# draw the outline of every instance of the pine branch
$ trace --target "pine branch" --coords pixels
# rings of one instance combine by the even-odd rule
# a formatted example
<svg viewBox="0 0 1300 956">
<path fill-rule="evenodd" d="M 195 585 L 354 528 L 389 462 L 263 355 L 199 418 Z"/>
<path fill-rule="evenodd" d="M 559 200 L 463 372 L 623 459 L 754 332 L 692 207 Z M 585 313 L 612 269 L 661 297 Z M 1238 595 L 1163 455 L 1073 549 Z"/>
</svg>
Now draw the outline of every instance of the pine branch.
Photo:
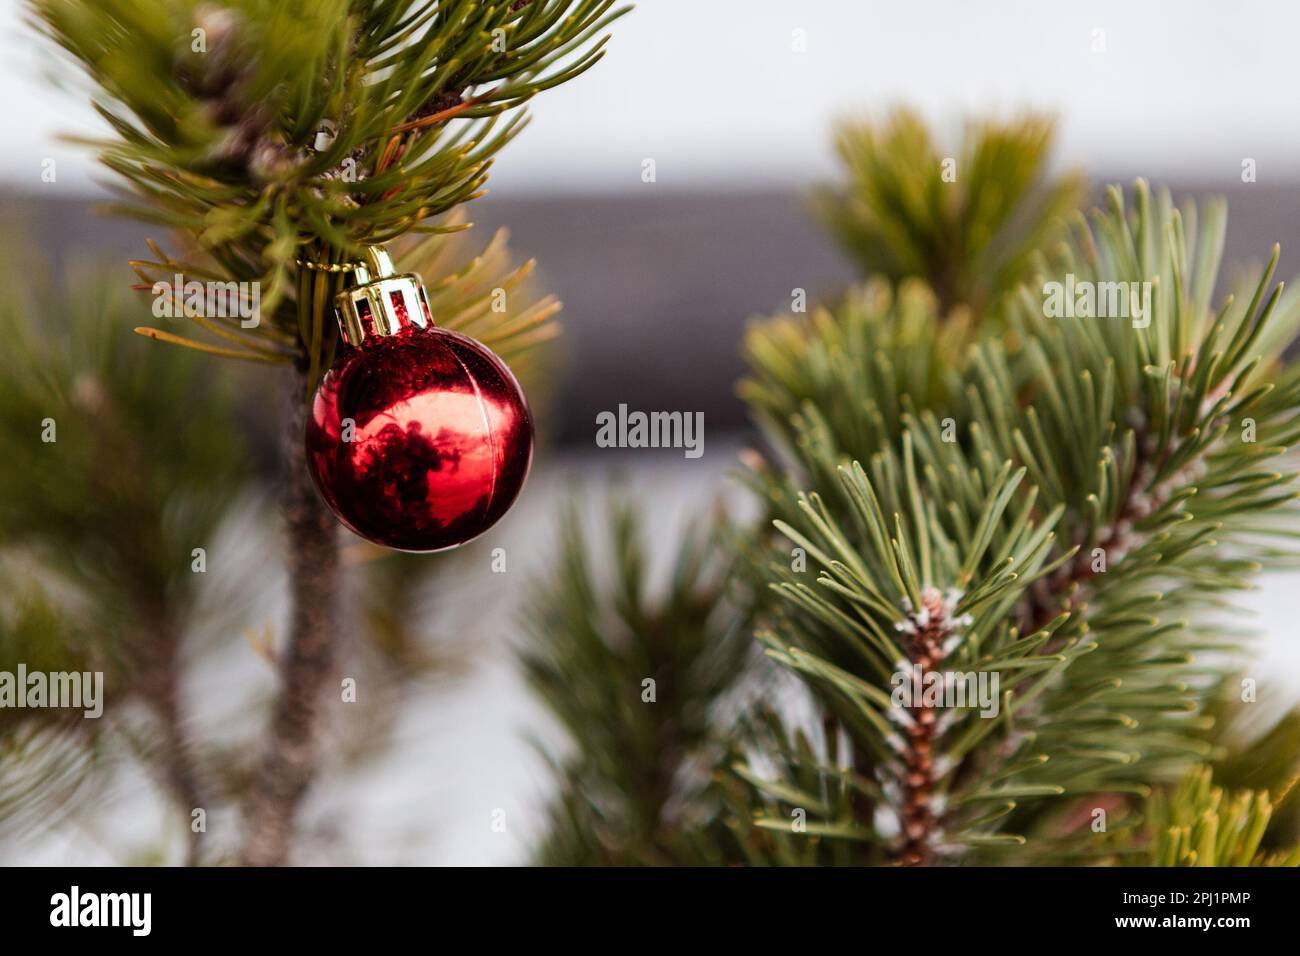
<svg viewBox="0 0 1300 956">
<path fill-rule="evenodd" d="M 281 866 L 288 861 L 299 803 L 318 771 L 321 700 L 333 667 L 339 637 L 335 604 L 339 588 L 339 560 L 336 522 L 312 487 L 305 459 L 304 434 L 306 406 L 299 397 L 308 382 L 307 370 L 300 368 L 284 435 L 283 454 L 287 469 L 285 512 L 292 611 L 287 645 L 279 662 L 280 687 L 261 760 L 245 805 L 246 834 L 240 856 L 244 865 Z"/>
<path fill-rule="evenodd" d="M 605 27 L 628 10 L 608 0 L 538 0 L 520 4 L 431 0 L 293 0 L 270 9 L 255 0 L 229 0 L 220 6 L 185 0 L 31 0 L 32 15 L 101 90 L 96 105 L 114 135 L 94 143 L 104 163 L 124 180 L 128 191 L 119 210 L 191 236 L 199 248 L 196 267 L 224 280 L 261 283 L 264 323 L 252 332 L 275 354 L 286 331 L 314 363 L 333 345 L 331 330 L 316 345 L 295 335 L 293 299 L 298 258 L 324 244 L 332 261 L 356 258 L 365 245 L 390 242 L 481 194 L 491 159 L 522 127 L 521 106 L 538 93 L 578 76 L 602 58 Z"/>
<path fill-rule="evenodd" d="M 748 352 L 756 372 L 744 389 L 788 463 L 785 473 L 766 469 L 755 478 L 780 521 L 769 577 L 789 605 L 769 623 L 768 642 L 777 661 L 801 674 L 851 736 L 855 768 L 870 772 L 899 821 L 889 854 L 907 862 L 1026 846 L 1025 854 L 1051 847 L 1042 812 L 1060 794 L 1139 793 L 1209 755 L 1203 734 L 1207 668 L 1194 654 L 1235 647 L 1230 637 L 1196 620 L 1268 560 L 1295 559 L 1292 470 L 1266 471 L 1299 435 L 1300 375 L 1277 362 L 1300 325 L 1300 309 L 1268 289 L 1270 264 L 1245 309 L 1209 309 L 1223 219 L 1212 209 L 1207 230 L 1197 234 L 1194 209 L 1180 212 L 1139 184 L 1136 214 L 1126 211 L 1118 193 L 1060 265 L 1084 282 L 1151 281 L 1158 290 L 1143 328 L 1111 320 L 1049 317 L 1041 299 L 1024 289 L 1004 320 L 1017 344 L 984 332 L 941 389 L 921 371 L 940 358 L 937 314 L 903 321 L 902 302 L 864 293 L 806 321 L 780 319 L 749 334 Z M 891 705 L 887 683 L 900 666 L 937 660 L 952 671 L 1000 671 L 1007 720 L 988 725 L 953 712 L 923 725 L 914 707 Z M 819 831 L 856 839 L 873 821 L 859 813 L 853 826 L 838 818 L 819 823 Z M 790 564 L 791 544 L 821 571 L 811 587 Z M 972 618 L 939 645 L 929 629 L 967 614 Z M 1259 428 L 1259 443 L 1235 440 L 1230 425 Z"/>
</svg>

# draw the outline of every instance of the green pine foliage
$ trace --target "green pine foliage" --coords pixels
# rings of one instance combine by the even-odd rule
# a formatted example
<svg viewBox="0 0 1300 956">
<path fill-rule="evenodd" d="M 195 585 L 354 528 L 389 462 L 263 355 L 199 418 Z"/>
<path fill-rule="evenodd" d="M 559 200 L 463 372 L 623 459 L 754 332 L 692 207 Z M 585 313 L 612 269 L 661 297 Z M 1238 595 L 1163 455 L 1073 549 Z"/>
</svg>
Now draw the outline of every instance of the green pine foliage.
<svg viewBox="0 0 1300 956">
<path fill-rule="evenodd" d="M 436 233 L 463 228 L 436 218 L 481 194 L 494 156 L 526 122 L 520 107 L 539 92 L 576 77 L 602 58 L 606 25 L 627 11 L 610 0 L 524 0 L 512 3 L 463 0 L 232 0 L 217 6 L 198 0 L 30 0 L 33 19 L 76 61 L 95 88 L 95 105 L 113 135 L 89 143 L 125 186 L 120 211 L 161 225 L 193 240 L 184 261 L 155 249 L 156 257 L 136 264 L 146 283 L 182 272 L 187 278 L 261 283 L 261 307 L 268 320 L 251 330 L 221 318 L 194 316 L 199 339 L 153 332 L 152 337 L 250 361 L 284 363 L 307 358 L 313 381 L 330 360 L 337 332 L 320 306 L 338 286 L 338 277 L 299 270 L 298 259 L 331 264 L 355 259 L 364 246 L 388 243 L 409 233 Z"/>
<path fill-rule="evenodd" d="M 1277 251 L 1245 304 L 1210 305 L 1224 220 L 1214 208 L 1198 235 L 1192 216 L 1138 184 L 1136 210 L 1126 210 L 1119 191 L 1079 236 L 1064 269 L 1094 282 L 1150 281 L 1154 289 L 1149 327 L 1121 319 L 1048 317 L 1039 292 L 1023 286 L 1007 318 L 1012 335 L 991 337 L 972 348 L 961 371 L 961 403 L 903 409 L 899 441 L 884 428 L 833 427 L 810 401 L 777 434 L 798 456 L 783 483 L 807 490 L 787 503 L 776 525 L 784 537 L 770 579 L 788 603 L 763 634 L 777 661 L 803 674 L 866 755 L 872 777 L 895 807 L 913 797 L 929 804 L 916 840 L 902 833 L 892 850 L 925 860 L 1026 843 L 1048 802 L 1102 792 L 1139 794 L 1210 752 L 1202 734 L 1205 706 L 1221 672 L 1211 659 L 1241 652 L 1241 641 L 1220 619 L 1260 567 L 1295 560 L 1294 465 L 1281 456 L 1299 435 L 1300 375 L 1279 360 L 1300 324 L 1300 312 L 1270 285 Z M 1000 672 L 1003 703 L 998 720 L 955 715 L 924 735 L 890 703 L 890 675 L 920 658 L 935 669 Z M 860 419 L 888 423 L 900 374 L 860 378 Z M 791 571 L 790 546 L 805 549 L 811 574 Z M 766 369 L 759 360 L 754 377 L 769 389 L 786 368 Z M 929 770 L 920 775 L 910 734 L 920 737 Z M 749 354 L 771 354 L 760 328 Z M 833 386 L 814 382 L 809 398 Z"/>
<path fill-rule="evenodd" d="M 0 560 L 12 585 L 0 605 L 0 672 L 103 672 L 103 717 L 84 720 L 79 709 L 0 709 L 0 834 L 38 833 L 93 796 L 93 785 L 113 758 L 140 757 L 186 814 L 197 804 L 199 786 L 178 693 L 180 641 L 198 606 L 205 575 L 194 572 L 195 548 L 211 549 L 218 526 L 249 486 L 244 464 L 249 445 L 234 426 L 234 383 L 220 379 L 193 353 L 170 354 L 123 332 L 129 307 L 121 285 L 98 271 L 22 283 L 16 273 L 4 278 L 9 294 L 0 309 L 0 454 L 21 466 L 0 469 Z M 150 716 L 147 728 L 128 731 L 124 719 L 140 704 Z"/>
<path fill-rule="evenodd" d="M 1229 792 L 1213 783 L 1210 767 L 1193 768 L 1173 790 L 1155 790 L 1146 801 L 1139 826 L 1125 832 L 1131 835 L 1133 846 L 1115 854 L 1120 863 L 1145 866 L 1300 866 L 1300 843 L 1283 850 L 1270 851 L 1263 846 L 1279 802 L 1286 799 L 1288 791 L 1278 794 L 1246 790 Z"/>
<path fill-rule="evenodd" d="M 865 276 L 882 276 L 895 283 L 906 278 L 922 278 L 933 289 L 945 316 L 959 305 L 982 316 L 1006 294 L 1034 274 L 1034 259 L 1062 236 L 1062 219 L 1082 202 L 1085 182 L 1076 172 L 1054 177 L 1048 170 L 1055 125 L 1049 117 L 1032 114 L 1009 120 L 985 119 L 967 124 L 958 149 L 946 154 L 920 116 L 901 107 L 882 119 L 840 123 L 834 145 L 844 171 L 844 182 L 817 191 L 814 210 Z"/>
<path fill-rule="evenodd" d="M 1283 357 L 1300 332 L 1300 304 L 1273 281 L 1278 249 L 1241 295 L 1214 303 L 1226 218 L 1222 203 L 1176 207 L 1166 191 L 1110 189 L 1105 206 L 1086 216 L 1071 210 L 1078 183 L 1048 191 L 1058 199 L 1005 260 L 964 236 L 995 234 L 1007 221 L 1004 204 L 968 204 L 984 222 L 946 220 L 937 212 L 993 186 L 997 178 L 943 183 L 940 161 L 903 163 L 927 153 L 928 133 L 897 119 L 893 136 L 865 133 L 857 140 L 859 177 L 841 201 L 842 233 L 872 237 L 860 259 L 874 277 L 808 315 L 780 315 L 752 326 L 743 345 L 750 372 L 740 386 L 768 446 L 747 477 L 771 523 L 766 562 L 744 555 L 757 639 L 778 671 L 797 678 L 802 704 L 770 700 L 735 725 L 726 787 L 738 862 L 781 865 L 1107 862 L 1123 857 L 1208 864 L 1290 861 L 1295 725 L 1290 716 L 1249 743 L 1223 708 L 1251 657 L 1241 598 L 1261 570 L 1296 567 L 1295 443 L 1300 437 L 1300 372 Z M 977 706 L 940 708 L 894 696 L 915 666 L 969 678 L 962 690 L 997 689 Z M 1047 127 L 1030 123 L 1008 133 L 999 162 L 1023 170 L 1041 165 Z M 1245 797 L 1225 797 L 1184 779 L 1210 763 Z M 956 296 L 938 277 L 967 271 L 991 286 Z M 880 200 L 905 194 L 898 168 L 927 203 Z M 1108 834 L 1089 826 L 1098 808 L 1117 821 Z M 1222 812 L 1211 839 L 1199 821 L 1207 811 Z M 1067 288 L 1076 313 L 1064 308 L 1052 282 Z M 1073 290 L 1093 290 L 1091 315 Z M 1251 764 L 1272 768 L 1252 781 L 1243 770 Z"/>
<path fill-rule="evenodd" d="M 817 427 L 872 447 L 900 437 L 905 415 L 919 407 L 948 408 L 958 406 L 963 382 L 952 357 L 961 355 L 969 345 L 970 324 L 940 320 L 934 296 L 926 285 L 914 280 L 903 283 L 895 293 L 884 279 L 873 278 L 847 291 L 833 309 L 820 305 L 809 315 L 781 315 L 751 326 L 744 340 L 744 355 L 754 373 L 740 382 L 739 391 L 768 440 L 789 460 L 799 452 L 797 446 Z M 869 402 L 842 401 L 844 395 L 871 395 L 878 400 Z"/>
<path fill-rule="evenodd" d="M 1207 710 L 1215 722 L 1207 736 L 1215 748 L 1211 769 L 1215 783 L 1229 791 L 1255 791 L 1269 794 L 1271 816 L 1261 844 L 1264 851 L 1285 853 L 1300 843 L 1300 795 L 1295 784 L 1300 780 L 1300 710 L 1293 708 L 1278 717 L 1272 708 L 1261 712 L 1256 702 L 1242 702 L 1242 677 L 1234 676 L 1224 682 L 1225 695 Z"/>
<path fill-rule="evenodd" d="M 190 550 L 209 540 L 246 479 L 247 442 L 233 426 L 235 386 L 216 377 L 190 354 L 166 354 L 123 332 L 130 308 L 121 285 L 97 270 L 80 279 L 71 269 L 68 275 L 21 283 L 13 274 L 5 280 L 12 292 L 0 310 L 0 333 L 7 345 L 0 354 L 0 455 L 23 466 L 0 470 L 0 535 L 6 548 L 20 548 L 34 571 L 27 579 L 41 583 L 45 571 L 145 617 L 164 602 L 182 614 L 197 599 Z M 128 635 L 105 633 L 116 649 Z"/>
<path fill-rule="evenodd" d="M 614 506 L 608 515 L 608 539 L 588 540 L 579 513 L 571 507 L 563 523 L 559 574 L 539 589 L 525 617 L 532 643 L 522 660 L 528 681 L 573 741 L 573 754 L 551 760 L 560 795 L 549 806 L 547 831 L 535 859 L 545 865 L 709 865 L 733 859 L 733 838 L 720 813 L 724 796 L 714 784 L 713 773 L 726 757 L 726 695 L 753 652 L 740 620 L 726 598 L 734 583 L 734 562 L 717 543 L 732 534 L 722 520 L 684 539 L 662 590 L 651 587 L 646 531 L 633 509 Z"/>
</svg>

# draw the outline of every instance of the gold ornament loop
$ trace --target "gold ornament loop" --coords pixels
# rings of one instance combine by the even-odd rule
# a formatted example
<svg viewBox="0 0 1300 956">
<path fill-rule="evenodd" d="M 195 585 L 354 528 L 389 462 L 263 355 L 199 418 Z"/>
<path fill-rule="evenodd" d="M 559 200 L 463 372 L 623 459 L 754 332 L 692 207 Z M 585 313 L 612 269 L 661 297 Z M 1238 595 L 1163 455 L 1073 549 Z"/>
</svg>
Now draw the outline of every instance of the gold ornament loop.
<svg viewBox="0 0 1300 956">
<path fill-rule="evenodd" d="M 331 273 L 352 272 L 366 264 L 361 261 L 355 261 L 335 263 L 321 263 L 310 260 L 295 259 L 296 264 L 301 267 L 310 270 Z"/>
<path fill-rule="evenodd" d="M 397 274 L 390 256 L 382 246 L 371 246 L 364 250 L 364 261 L 357 264 L 352 273 L 353 284 L 339 293 L 334 300 L 343 340 L 355 347 L 368 337 L 393 335 L 411 326 L 424 329 L 434 324 L 421 278 L 413 273 Z"/>
</svg>

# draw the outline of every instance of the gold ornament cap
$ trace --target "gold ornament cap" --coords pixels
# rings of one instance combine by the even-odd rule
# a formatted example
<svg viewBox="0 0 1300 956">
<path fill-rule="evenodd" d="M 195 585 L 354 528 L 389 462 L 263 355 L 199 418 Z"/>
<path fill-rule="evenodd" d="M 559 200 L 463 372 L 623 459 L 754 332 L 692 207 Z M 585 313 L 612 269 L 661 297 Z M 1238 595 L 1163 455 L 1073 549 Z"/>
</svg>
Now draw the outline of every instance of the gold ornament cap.
<svg viewBox="0 0 1300 956">
<path fill-rule="evenodd" d="M 414 273 L 396 274 L 391 258 L 385 249 L 376 246 L 367 248 L 361 261 L 352 267 L 352 285 L 336 296 L 335 305 L 342 338 L 350 345 L 357 346 L 369 338 L 390 336 L 412 326 L 423 329 L 431 327 L 433 322 L 421 277 Z"/>
</svg>

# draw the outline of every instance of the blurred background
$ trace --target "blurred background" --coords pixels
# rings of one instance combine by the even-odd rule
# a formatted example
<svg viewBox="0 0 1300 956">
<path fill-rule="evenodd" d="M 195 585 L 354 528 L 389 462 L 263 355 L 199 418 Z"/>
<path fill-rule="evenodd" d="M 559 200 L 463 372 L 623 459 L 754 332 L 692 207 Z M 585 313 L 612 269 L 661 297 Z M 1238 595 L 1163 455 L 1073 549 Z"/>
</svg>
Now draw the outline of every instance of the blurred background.
<svg viewBox="0 0 1300 956">
<path fill-rule="evenodd" d="M 882 114 L 897 103 L 915 107 L 954 148 L 965 118 L 1037 108 L 1059 116 L 1056 169 L 1081 168 L 1095 185 L 1144 177 L 1186 196 L 1225 195 L 1229 203 L 1226 263 L 1260 263 L 1274 241 L 1282 243 L 1281 277 L 1300 274 L 1300 131 L 1293 46 L 1300 9 L 1288 3 L 1096 2 L 1083 9 L 1033 3 L 907 3 L 648 0 L 615 27 L 609 54 L 595 71 L 536 100 L 531 127 L 497 160 L 488 195 L 467 210 L 481 242 L 505 226 L 516 258 L 538 258 L 537 287 L 564 300 L 563 332 L 539 417 L 547 443 L 517 508 L 484 542 L 446 563 L 413 597 L 415 628 L 434 659 L 399 695 L 379 737 L 331 767 L 308 801 L 304 862 L 478 864 L 523 862 L 540 822 L 549 779 L 530 739 L 552 734 L 520 679 L 512 650 L 523 641 L 518 619 L 530 579 L 552 567 L 559 504 L 578 489 L 596 506 L 611 482 L 630 490 L 653 520 L 651 543 L 667 555 L 690 508 L 723 495 L 745 504 L 726 476 L 749 435 L 744 411 L 733 390 L 741 369 L 737 346 L 747 318 L 787 308 L 796 287 L 814 300 L 842 288 L 855 272 L 808 214 L 808 190 L 836 174 L 830 127 L 839 118 Z M 23 23 L 18 0 L 0 0 L 0 90 L 9 115 L 0 172 L 5 245 L 23 247 L 54 275 L 103 262 L 124 288 L 133 280 L 125 260 L 144 255 L 151 229 L 95 215 L 93 206 L 108 195 L 91 153 L 56 137 L 95 134 L 101 128 L 81 89 Z M 58 826 L 0 838 L 4 863 L 114 863 L 168 856 L 177 835 L 159 831 L 157 800 L 146 779 L 124 772 Z M 237 749 L 258 731 L 240 704 L 269 692 L 272 671 L 247 642 L 192 642 L 204 666 L 189 669 L 195 726 Z M 275 628 L 284 615 L 283 575 L 271 560 L 276 538 L 267 503 L 253 498 L 223 521 L 219 548 L 231 564 L 258 569 L 244 626 Z M 677 450 L 614 451 L 595 448 L 595 415 L 624 403 L 634 409 L 704 412 L 705 454 L 690 461 Z M 1264 665 L 1294 682 L 1300 673 L 1292 579 L 1273 575 L 1251 602 L 1269 636 Z M 236 421 L 259 449 L 259 410 L 242 403 Z M 504 547 L 510 559 L 505 575 L 488 572 L 491 548 Z M 1256 181 L 1243 183 L 1243 162 L 1250 159 Z M 495 812 L 504 811 L 505 831 L 492 828 Z M 41 179 L 51 158 L 58 176 Z"/>
</svg>

